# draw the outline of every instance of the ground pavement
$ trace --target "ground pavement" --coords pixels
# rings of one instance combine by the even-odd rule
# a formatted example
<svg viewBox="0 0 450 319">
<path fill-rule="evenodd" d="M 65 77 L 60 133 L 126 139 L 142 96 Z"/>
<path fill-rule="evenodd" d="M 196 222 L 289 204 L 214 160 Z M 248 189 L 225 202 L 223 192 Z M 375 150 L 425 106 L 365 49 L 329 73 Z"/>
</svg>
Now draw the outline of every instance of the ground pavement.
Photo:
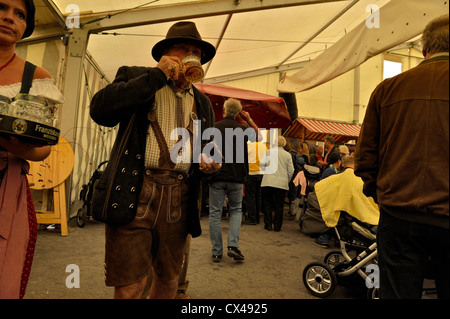
<svg viewBox="0 0 450 319">
<path fill-rule="evenodd" d="M 315 299 L 306 289 L 302 282 L 302 271 L 307 264 L 313 261 L 323 261 L 324 256 L 332 249 L 325 249 L 314 245 L 313 240 L 301 232 L 296 221 L 285 217 L 281 232 L 265 231 L 262 225 L 241 225 L 240 248 L 245 257 L 245 261 L 241 263 L 236 262 L 225 254 L 220 264 L 211 261 L 211 244 L 209 239 L 208 216 L 200 218 L 204 234 L 192 240 L 191 254 L 188 272 L 189 287 L 188 294 L 193 299 Z M 78 228 L 72 219 L 69 223 L 69 236 L 62 237 L 58 229 L 50 230 L 40 226 L 32 270 L 25 298 L 30 299 L 110 299 L 113 295 L 113 289 L 104 285 L 104 225 L 90 220 L 84 228 Z M 339 286 L 330 298 L 348 299 L 363 298 L 360 292 Z M 226 247 L 228 220 L 222 220 L 222 227 L 224 247 Z M 75 278 L 79 272 L 79 281 Z M 361 280 L 361 286 L 365 283 Z"/>
</svg>

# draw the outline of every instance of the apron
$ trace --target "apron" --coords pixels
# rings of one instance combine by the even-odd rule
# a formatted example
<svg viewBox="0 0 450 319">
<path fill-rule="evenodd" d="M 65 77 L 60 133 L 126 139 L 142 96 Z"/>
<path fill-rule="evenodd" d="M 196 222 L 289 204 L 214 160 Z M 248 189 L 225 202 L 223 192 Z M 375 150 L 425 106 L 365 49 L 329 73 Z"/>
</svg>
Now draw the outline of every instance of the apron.
<svg viewBox="0 0 450 319">
<path fill-rule="evenodd" d="M 15 299 L 24 297 L 31 269 L 37 237 L 37 223 L 34 206 L 28 182 L 26 175 L 29 170 L 29 163 L 26 161 L 11 154 L 4 150 L 0 150 L 0 299 Z M 26 61 L 20 93 L 29 93 L 32 83 L 36 66 Z"/>
</svg>

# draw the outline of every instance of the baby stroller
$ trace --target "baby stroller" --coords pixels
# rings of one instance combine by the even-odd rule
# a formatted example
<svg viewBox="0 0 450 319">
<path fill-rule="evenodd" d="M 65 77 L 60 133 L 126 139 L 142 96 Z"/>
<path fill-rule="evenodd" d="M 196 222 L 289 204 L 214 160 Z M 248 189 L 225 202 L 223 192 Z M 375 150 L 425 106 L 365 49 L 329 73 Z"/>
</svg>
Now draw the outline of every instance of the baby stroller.
<svg viewBox="0 0 450 319">
<path fill-rule="evenodd" d="M 93 195 L 94 188 L 96 184 L 104 172 L 99 169 L 109 161 L 105 161 L 100 163 L 90 179 L 88 184 L 84 184 L 80 193 L 80 199 L 83 203 L 83 207 L 78 210 L 76 219 L 78 227 L 83 228 L 85 225 L 86 221 L 90 219 L 91 215 L 90 211 L 92 195 Z"/>
<path fill-rule="evenodd" d="M 313 210 L 317 205 L 318 218 L 321 224 L 323 224 L 322 220 L 319 206 L 314 192 L 314 187 L 316 183 L 320 180 L 320 169 L 317 167 L 306 165 L 305 164 L 300 174 L 303 174 L 306 180 L 306 186 L 303 191 L 304 195 L 301 194 L 303 188 L 299 187 L 297 195 L 295 210 L 293 210 L 295 213 L 295 221 L 299 223 L 299 227 L 303 232 L 304 230 L 305 219 L 311 220 L 310 219 L 314 220 L 314 213 L 310 215 L 311 209 Z M 306 224 L 309 222 L 307 220 Z"/>
<path fill-rule="evenodd" d="M 303 275 L 303 282 L 308 291 L 313 295 L 317 297 L 324 298 L 330 296 L 334 291 L 338 285 L 355 287 L 353 285 L 358 285 L 367 289 L 367 299 L 378 299 L 378 279 L 376 275 L 378 273 L 377 258 L 376 231 L 376 226 L 365 224 L 357 220 L 344 212 L 342 212 L 338 225 L 334 227 L 340 246 L 340 251 L 332 251 L 326 255 L 323 262 L 314 262 L 310 263 L 304 268 Z M 362 284 L 359 276 L 363 279 Z"/>
</svg>

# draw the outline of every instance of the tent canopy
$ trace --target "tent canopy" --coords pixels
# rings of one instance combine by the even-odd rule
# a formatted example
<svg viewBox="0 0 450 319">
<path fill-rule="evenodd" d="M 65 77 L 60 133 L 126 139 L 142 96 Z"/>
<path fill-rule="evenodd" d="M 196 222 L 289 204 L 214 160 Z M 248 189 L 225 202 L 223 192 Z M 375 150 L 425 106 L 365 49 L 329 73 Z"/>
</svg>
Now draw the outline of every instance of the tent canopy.
<svg viewBox="0 0 450 319">
<path fill-rule="evenodd" d="M 285 128 L 289 126 L 291 122 L 286 104 L 283 98 L 264 94 L 248 90 L 240 89 L 224 85 L 216 84 L 195 84 L 196 87 L 210 98 L 215 112 L 215 118 L 216 122 L 221 120 L 223 117 L 223 103 L 229 98 L 239 99 L 243 107 L 243 110 L 249 112 L 252 118 L 258 127 L 267 129 L 274 128 Z"/>
<path fill-rule="evenodd" d="M 279 92 L 300 92 L 312 88 L 329 81 L 344 73 L 353 69 L 372 57 L 384 52 L 401 43 L 407 41 L 412 37 L 420 35 L 431 17 L 439 16 L 444 13 L 444 9 L 448 9 L 448 2 L 413 0 L 396 0 L 388 3 L 381 8 L 376 7 L 369 7 L 372 13 L 370 17 L 361 23 L 349 33 L 343 37 L 330 48 L 294 75 L 283 79 L 278 86 Z"/>
<path fill-rule="evenodd" d="M 361 126 L 350 124 L 304 118 L 297 118 L 282 136 L 296 138 L 304 140 L 309 140 L 322 141 L 325 137 L 329 136 L 333 137 L 336 143 L 346 143 L 351 140 L 356 140 L 359 136 Z"/>
<path fill-rule="evenodd" d="M 378 33 L 382 39 L 389 38 L 388 45 L 393 50 L 406 48 L 421 52 L 417 29 L 423 29 L 427 21 L 448 12 L 448 1 L 432 0 L 197 0 L 34 0 L 37 7 L 35 31 L 32 36 L 21 41 L 23 45 L 22 53 L 38 61 L 49 53 L 58 52 L 60 63 L 56 65 L 54 56 L 50 56 L 43 65 L 47 70 L 50 65 L 64 94 L 65 101 L 61 119 L 61 132 L 67 132 L 64 137 L 75 146 L 79 145 L 76 164 L 79 169 L 73 176 L 72 199 L 76 188 L 84 183 L 82 177 L 90 176 L 87 164 L 106 157 L 113 143 L 116 132 L 115 128 L 107 132 L 97 129 L 91 129 L 92 122 L 88 113 L 88 103 L 93 93 L 108 82 L 113 80 L 119 67 L 126 65 L 157 66 L 151 55 L 151 50 L 156 43 L 165 38 L 168 29 L 173 23 L 184 20 L 194 21 L 202 37 L 216 47 L 217 53 L 214 59 L 204 66 L 206 75 L 204 84 L 223 83 L 248 77 L 248 87 L 265 92 L 274 92 L 277 83 L 284 79 L 283 84 L 291 87 L 278 88 L 279 92 L 301 92 L 296 83 L 290 86 L 294 70 L 305 76 L 309 85 L 329 80 L 340 74 L 330 73 L 330 68 L 344 73 L 346 68 L 355 66 L 353 59 L 351 64 L 345 55 L 353 51 L 342 51 L 343 55 L 329 63 L 314 65 L 314 61 L 335 47 L 345 47 L 352 39 L 354 30 L 361 32 L 360 27 L 380 9 L 381 15 Z M 414 27 L 412 32 L 402 32 L 406 28 L 385 23 L 383 10 L 389 4 L 397 2 L 405 4 L 391 7 L 388 11 L 391 20 Z M 360 47 L 357 54 L 367 58 L 372 53 L 384 48 L 375 41 L 375 46 Z M 320 74 L 327 73 L 326 77 L 317 77 L 308 70 L 307 66 Z M 285 127 L 282 121 L 281 115 L 276 127 Z M 94 160 L 84 156 L 86 148 Z M 417 6 L 418 2 L 426 3 L 424 9 Z M 423 18 L 415 19 L 419 13 Z M 92 86 L 84 85 L 87 80 Z"/>
<path fill-rule="evenodd" d="M 195 22 L 204 40 L 209 41 L 217 48 L 217 56 L 206 66 L 206 83 L 219 83 L 234 79 L 278 72 L 282 74 L 290 70 L 297 69 L 305 66 L 331 48 L 353 30 L 370 18 L 374 8 L 383 9 L 387 4 L 406 0 L 267 0 L 261 1 L 247 0 L 97 0 L 34 0 L 37 6 L 37 27 L 33 35 L 26 42 L 40 41 L 75 34 L 79 32 L 89 34 L 87 50 L 109 81 L 113 80 L 118 68 L 123 65 L 136 65 L 155 66 L 156 62 L 151 57 L 151 48 L 159 41 L 164 38 L 168 29 L 175 21 L 190 20 Z M 406 5 L 394 8 L 394 16 L 407 16 L 407 20 L 400 20 L 415 26 L 413 32 L 391 33 L 393 25 L 385 23 L 382 15 L 378 33 L 384 37 L 389 36 L 389 46 L 406 43 L 410 47 L 418 46 L 416 29 L 422 29 L 425 21 L 448 12 L 448 2 L 438 0 L 418 1 L 433 9 L 410 16 L 410 11 L 419 10 L 416 5 L 409 4 L 419 0 L 408 0 Z M 417 21 L 411 20 L 418 14 L 427 16 Z M 84 39 L 80 36 L 75 45 L 83 45 Z M 372 52 L 378 48 L 368 47 L 360 50 Z M 78 54 L 83 51 L 81 47 L 71 54 Z M 349 64 L 343 59 L 336 59 L 341 63 Z M 282 86 L 284 91 L 295 90 Z"/>
</svg>

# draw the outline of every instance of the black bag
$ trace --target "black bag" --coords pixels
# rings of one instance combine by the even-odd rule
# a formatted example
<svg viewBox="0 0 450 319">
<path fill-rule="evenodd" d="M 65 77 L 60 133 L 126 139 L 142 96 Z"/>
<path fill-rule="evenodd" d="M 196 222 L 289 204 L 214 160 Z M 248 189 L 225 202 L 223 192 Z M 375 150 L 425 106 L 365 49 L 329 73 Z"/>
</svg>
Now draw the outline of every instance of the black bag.
<svg viewBox="0 0 450 319">
<path fill-rule="evenodd" d="M 115 225 L 121 225 L 130 223 L 135 218 L 137 209 L 137 205 L 140 189 L 136 189 L 134 193 L 127 194 L 127 199 L 131 204 L 125 208 L 119 207 L 118 203 L 124 202 L 118 198 L 113 198 L 112 183 L 115 179 L 116 175 L 121 174 L 117 170 L 121 156 L 123 152 L 123 148 L 127 145 L 130 138 L 132 128 L 136 118 L 136 113 L 134 113 L 125 129 L 123 139 L 119 141 L 116 141 L 109 160 L 104 172 L 98 182 L 94 186 L 92 197 L 91 210 L 91 215 L 94 220 L 108 224 Z"/>
</svg>

